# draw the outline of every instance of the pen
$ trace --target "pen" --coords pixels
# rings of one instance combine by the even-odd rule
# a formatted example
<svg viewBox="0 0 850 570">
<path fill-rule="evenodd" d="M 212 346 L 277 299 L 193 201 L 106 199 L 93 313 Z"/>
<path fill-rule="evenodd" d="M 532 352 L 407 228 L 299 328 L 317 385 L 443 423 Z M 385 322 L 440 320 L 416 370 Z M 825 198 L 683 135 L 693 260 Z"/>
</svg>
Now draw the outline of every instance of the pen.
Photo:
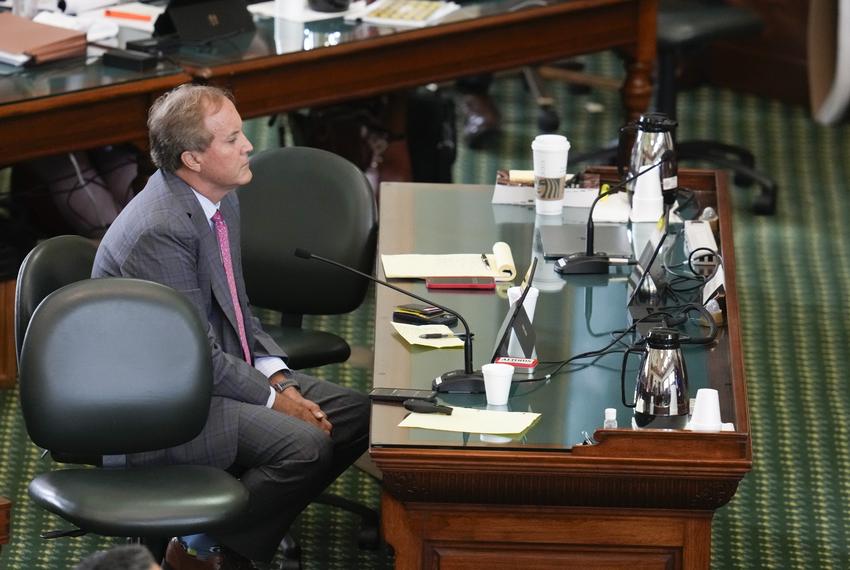
<svg viewBox="0 0 850 570">
<path fill-rule="evenodd" d="M 130 12 L 126 12 L 118 10 L 107 9 L 103 14 L 107 17 L 119 18 L 126 19 L 144 21 L 151 21 L 151 16 L 146 14 L 141 14 Z"/>
<path fill-rule="evenodd" d="M 488 260 L 486 254 L 482 253 L 481 256 L 482 261 L 484 265 L 488 268 L 490 268 L 490 265 Z"/>
<path fill-rule="evenodd" d="M 404 408 L 411 412 L 426 413 L 434 413 L 438 414 L 451 415 L 453 410 L 450 406 L 440 405 L 430 401 L 418 399 L 408 399 L 403 402 Z"/>
<path fill-rule="evenodd" d="M 427 333 L 419 335 L 419 339 L 429 339 L 452 338 L 460 338 L 462 339 L 466 337 L 466 334 L 462 333 L 458 334 L 448 333 Z M 473 332 L 470 336 L 474 336 Z"/>
</svg>

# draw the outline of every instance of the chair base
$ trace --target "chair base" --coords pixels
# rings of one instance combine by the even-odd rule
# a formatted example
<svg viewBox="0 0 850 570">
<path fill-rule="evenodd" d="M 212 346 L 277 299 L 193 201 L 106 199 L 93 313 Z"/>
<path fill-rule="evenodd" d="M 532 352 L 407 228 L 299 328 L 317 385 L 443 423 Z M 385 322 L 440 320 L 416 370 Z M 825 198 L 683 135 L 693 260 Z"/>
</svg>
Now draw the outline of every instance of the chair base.
<svg viewBox="0 0 850 570">
<path fill-rule="evenodd" d="M 339 508 L 352 513 L 360 517 L 361 521 L 358 537 L 358 546 L 365 550 L 375 550 L 379 548 L 381 543 L 379 530 L 380 526 L 380 515 L 376 511 L 365 506 L 340 496 L 328 493 L 323 493 L 312 502 Z M 300 570 L 300 566 L 301 548 L 291 534 L 287 534 L 281 543 L 283 558 L 282 570 Z"/>
</svg>

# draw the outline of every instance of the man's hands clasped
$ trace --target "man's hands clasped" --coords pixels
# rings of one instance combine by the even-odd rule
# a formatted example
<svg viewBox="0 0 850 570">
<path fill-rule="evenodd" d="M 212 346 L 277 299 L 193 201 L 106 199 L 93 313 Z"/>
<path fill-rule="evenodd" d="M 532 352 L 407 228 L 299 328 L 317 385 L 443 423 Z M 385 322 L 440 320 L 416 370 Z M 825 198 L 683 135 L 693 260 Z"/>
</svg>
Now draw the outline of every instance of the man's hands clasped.
<svg viewBox="0 0 850 570">
<path fill-rule="evenodd" d="M 280 393 L 276 393 L 274 402 L 272 408 L 277 411 L 300 419 L 324 431 L 327 435 L 331 434 L 333 426 L 328 420 L 326 415 L 316 403 L 303 397 L 299 391 L 294 386 L 290 386 Z"/>
</svg>

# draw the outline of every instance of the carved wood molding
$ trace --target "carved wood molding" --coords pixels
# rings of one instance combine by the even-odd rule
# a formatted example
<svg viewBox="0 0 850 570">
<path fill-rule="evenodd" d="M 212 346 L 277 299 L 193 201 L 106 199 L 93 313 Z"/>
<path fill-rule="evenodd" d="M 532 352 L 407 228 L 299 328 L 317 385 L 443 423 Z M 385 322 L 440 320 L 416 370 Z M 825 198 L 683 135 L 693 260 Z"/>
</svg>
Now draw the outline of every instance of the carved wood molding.
<svg viewBox="0 0 850 570">
<path fill-rule="evenodd" d="M 501 504 L 594 507 L 652 508 L 715 510 L 724 505 L 734 496 L 738 483 L 743 476 L 714 479 L 687 477 L 632 477 L 622 473 L 574 476 L 555 474 L 550 476 L 497 472 L 470 472 L 422 470 L 396 472 L 384 472 L 383 486 L 386 492 L 404 502 Z"/>
</svg>

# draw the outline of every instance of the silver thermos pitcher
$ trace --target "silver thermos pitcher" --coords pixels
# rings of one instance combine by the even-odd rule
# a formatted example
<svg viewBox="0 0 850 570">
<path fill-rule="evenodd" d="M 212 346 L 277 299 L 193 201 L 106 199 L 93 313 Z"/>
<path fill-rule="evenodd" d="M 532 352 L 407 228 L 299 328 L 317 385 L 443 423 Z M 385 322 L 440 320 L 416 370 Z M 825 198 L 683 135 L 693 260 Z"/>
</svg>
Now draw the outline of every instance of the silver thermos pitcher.
<svg viewBox="0 0 850 570">
<path fill-rule="evenodd" d="M 618 171 L 621 179 L 638 174 L 643 166 L 649 166 L 659 162 L 663 153 L 667 150 L 675 151 L 674 144 L 674 131 L 678 123 L 663 113 L 655 112 L 643 114 L 640 118 L 625 125 L 619 130 L 618 159 Z M 661 166 L 662 190 L 673 190 L 678 187 L 677 170 L 677 164 L 674 153 L 673 158 L 668 160 Z M 629 192 L 634 192 L 635 180 L 626 185 Z"/>
<path fill-rule="evenodd" d="M 635 422 L 638 427 L 684 428 L 689 414 L 689 400 L 687 374 L 685 364 L 681 350 L 678 331 L 665 328 L 653 328 L 648 334 L 645 346 L 630 347 L 624 355 L 621 377 L 623 403 L 628 407 L 633 407 Z M 636 381 L 634 403 L 628 403 L 625 399 L 625 377 L 626 361 L 630 354 L 636 352 L 643 353 Z"/>
</svg>

